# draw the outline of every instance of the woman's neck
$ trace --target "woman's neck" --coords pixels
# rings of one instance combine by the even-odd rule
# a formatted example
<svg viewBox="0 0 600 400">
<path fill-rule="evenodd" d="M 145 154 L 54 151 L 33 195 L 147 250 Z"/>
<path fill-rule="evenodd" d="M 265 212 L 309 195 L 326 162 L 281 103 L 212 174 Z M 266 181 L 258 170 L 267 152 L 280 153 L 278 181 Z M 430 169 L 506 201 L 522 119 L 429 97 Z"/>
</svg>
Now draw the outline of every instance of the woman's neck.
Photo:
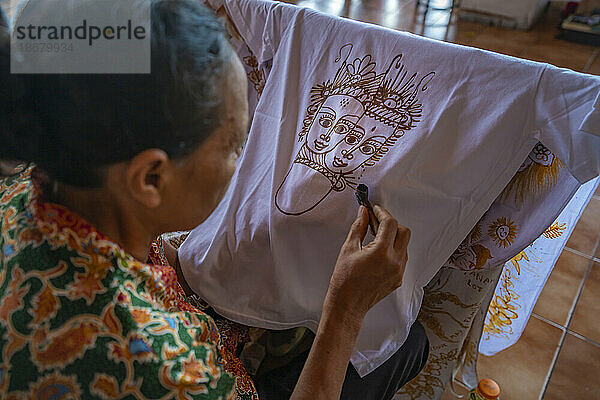
<svg viewBox="0 0 600 400">
<path fill-rule="evenodd" d="M 88 221 L 100 232 L 123 247 L 126 251 L 142 262 L 146 262 L 149 252 L 150 245 L 157 235 L 147 226 L 147 222 L 140 218 L 135 211 L 128 209 L 125 205 L 121 204 L 104 188 L 93 189 L 81 188 L 54 183 L 52 191 L 44 199 L 67 207 Z"/>
</svg>

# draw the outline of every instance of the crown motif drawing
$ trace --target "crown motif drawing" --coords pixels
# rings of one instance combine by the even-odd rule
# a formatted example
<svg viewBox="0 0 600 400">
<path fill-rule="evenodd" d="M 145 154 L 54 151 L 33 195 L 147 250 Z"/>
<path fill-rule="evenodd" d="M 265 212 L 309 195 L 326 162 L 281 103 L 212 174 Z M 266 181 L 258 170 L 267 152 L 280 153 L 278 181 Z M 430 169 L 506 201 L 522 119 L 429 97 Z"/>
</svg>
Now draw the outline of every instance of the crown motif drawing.
<svg viewBox="0 0 600 400">
<path fill-rule="evenodd" d="M 311 120 L 314 113 L 327 97 L 335 95 L 351 96 L 365 104 L 365 114 L 397 129 L 396 135 L 402 135 L 408 130 L 416 126 L 422 116 L 422 105 L 417 97 L 419 91 L 425 91 L 429 82 L 434 78 L 436 72 L 431 72 L 418 79 L 418 73 L 413 73 L 410 77 L 408 71 L 401 61 L 403 54 L 396 55 L 385 71 L 379 74 L 375 72 L 376 65 L 371 56 L 367 55 L 348 62 L 353 45 L 347 44 L 341 48 L 338 57 L 334 60 L 341 63 L 334 78 L 323 83 L 315 85 L 311 90 L 311 103 L 307 110 L 306 121 Z M 299 142 L 306 133 L 306 123 L 299 134 Z"/>
<path fill-rule="evenodd" d="M 340 64 L 333 78 L 313 86 L 310 92 L 310 101 L 298 135 L 298 141 L 303 143 L 276 194 L 276 205 L 281 212 L 291 215 L 299 215 L 310 210 L 320 203 L 332 191 L 339 192 L 348 187 L 355 188 L 366 168 L 375 166 L 405 133 L 415 127 L 423 116 L 423 107 L 418 95 L 426 90 L 436 72 L 430 72 L 420 77 L 418 73 L 410 73 L 402 62 L 403 54 L 396 55 L 383 72 L 377 72 L 377 65 L 370 54 L 351 59 L 352 43 L 341 47 L 334 61 Z M 302 196 L 302 200 L 294 199 L 293 190 L 298 181 L 319 181 L 318 177 L 307 178 L 310 173 L 316 173 L 329 182 L 322 181 L 317 195 Z"/>
</svg>

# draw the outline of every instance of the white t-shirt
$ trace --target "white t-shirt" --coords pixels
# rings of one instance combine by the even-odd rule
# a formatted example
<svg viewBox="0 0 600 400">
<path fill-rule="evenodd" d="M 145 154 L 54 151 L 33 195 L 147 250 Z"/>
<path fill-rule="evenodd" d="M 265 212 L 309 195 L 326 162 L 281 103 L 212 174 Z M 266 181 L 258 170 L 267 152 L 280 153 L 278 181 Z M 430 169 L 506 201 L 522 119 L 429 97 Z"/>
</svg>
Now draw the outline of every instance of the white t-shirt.
<svg viewBox="0 0 600 400">
<path fill-rule="evenodd" d="M 254 113 L 248 142 L 226 195 L 213 214 L 192 232 L 178 252 L 188 284 L 221 314 L 238 322 L 275 329 L 305 326 L 315 331 L 336 258 L 358 208 L 353 191 L 360 182 L 368 185 L 372 202 L 382 205 L 412 231 L 408 262 L 402 286 L 369 311 L 364 321 L 351 360 L 362 377 L 380 365 L 402 345 L 418 313 L 423 295 L 422 288 L 448 259 L 514 175 L 539 140 L 560 158 L 581 183 L 590 179 L 600 172 L 600 127 L 590 122 L 598 117 L 592 106 L 600 90 L 600 78 L 550 66 L 321 14 L 305 8 L 263 0 L 225 0 L 226 11 L 260 65 L 269 63 L 269 74 Z"/>
</svg>

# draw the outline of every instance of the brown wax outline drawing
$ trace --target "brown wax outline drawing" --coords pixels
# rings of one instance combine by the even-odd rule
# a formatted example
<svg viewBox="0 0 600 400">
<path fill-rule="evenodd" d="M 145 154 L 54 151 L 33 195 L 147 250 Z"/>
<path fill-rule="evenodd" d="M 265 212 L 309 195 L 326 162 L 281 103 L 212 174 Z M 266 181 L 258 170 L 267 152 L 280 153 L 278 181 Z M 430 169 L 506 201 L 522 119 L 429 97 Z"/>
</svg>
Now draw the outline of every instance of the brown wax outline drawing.
<svg viewBox="0 0 600 400">
<path fill-rule="evenodd" d="M 287 215 L 301 215 L 315 208 L 333 191 L 340 192 L 348 187 L 355 189 L 362 174 L 357 177 L 356 170 L 375 166 L 406 132 L 416 127 L 423 114 L 423 107 L 418 97 L 419 92 L 425 92 L 437 72 L 432 71 L 419 78 L 417 72 L 410 74 L 402 62 L 403 54 L 397 54 L 383 73 L 376 74 L 376 64 L 370 54 L 355 58 L 348 63 L 354 45 L 349 43 L 342 46 L 334 62 L 341 63 L 333 79 L 314 85 L 310 91 L 310 102 L 306 110 L 298 136 L 298 142 L 304 142 L 300 148 L 275 194 L 275 205 L 280 212 Z M 322 197 L 302 210 L 294 212 L 283 208 L 279 200 L 280 193 L 293 168 L 302 164 L 330 180 L 331 187 Z M 332 126 L 328 131 L 328 144 L 333 130 L 347 132 L 332 148 L 327 150 L 328 145 L 315 143 L 316 151 L 309 146 L 308 139 L 320 111 L 324 114 L 317 123 L 326 128 Z M 332 115 L 334 120 L 337 115 L 330 105 L 325 106 L 326 101 L 334 96 L 341 97 L 340 104 L 342 108 L 348 105 L 350 101 L 361 104 L 363 109 L 361 116 L 342 114 L 333 127 Z M 370 119 L 389 127 L 392 131 L 384 136 L 378 135 L 369 137 L 358 123 L 364 119 Z M 369 157 L 348 171 L 344 171 L 342 167 L 349 165 L 341 160 L 340 156 L 351 159 L 357 150 Z M 343 166 L 337 169 L 329 167 L 326 163 L 326 153 L 335 154 L 333 166 Z M 350 151 L 346 149 L 336 152 L 342 142 L 351 146 Z M 318 152 L 326 148 L 325 153 Z"/>
</svg>

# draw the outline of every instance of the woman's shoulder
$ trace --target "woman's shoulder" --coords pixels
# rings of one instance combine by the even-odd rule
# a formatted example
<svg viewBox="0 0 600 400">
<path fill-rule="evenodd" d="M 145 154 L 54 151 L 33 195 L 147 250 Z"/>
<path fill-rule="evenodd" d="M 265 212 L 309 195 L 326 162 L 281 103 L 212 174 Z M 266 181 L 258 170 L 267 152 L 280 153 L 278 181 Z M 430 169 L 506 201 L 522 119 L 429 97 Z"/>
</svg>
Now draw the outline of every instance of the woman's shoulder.
<svg viewBox="0 0 600 400">
<path fill-rule="evenodd" d="M 1 180 L 0 222 L 2 227 L 0 270 L 0 336 L 6 339 L 0 346 L 5 366 L 0 366 L 0 398 L 9 393 L 17 395 L 33 391 L 39 393 L 59 385 L 76 397 L 104 396 L 108 398 L 129 390 L 134 397 L 151 397 L 182 391 L 189 394 L 203 392 L 212 394 L 208 398 L 227 397 L 234 389 L 233 377 L 223 370 L 219 335 L 214 321 L 205 313 L 181 310 L 182 297 L 168 269 L 139 262 L 70 211 L 60 206 L 36 201 L 35 191 L 26 173 Z"/>
</svg>

